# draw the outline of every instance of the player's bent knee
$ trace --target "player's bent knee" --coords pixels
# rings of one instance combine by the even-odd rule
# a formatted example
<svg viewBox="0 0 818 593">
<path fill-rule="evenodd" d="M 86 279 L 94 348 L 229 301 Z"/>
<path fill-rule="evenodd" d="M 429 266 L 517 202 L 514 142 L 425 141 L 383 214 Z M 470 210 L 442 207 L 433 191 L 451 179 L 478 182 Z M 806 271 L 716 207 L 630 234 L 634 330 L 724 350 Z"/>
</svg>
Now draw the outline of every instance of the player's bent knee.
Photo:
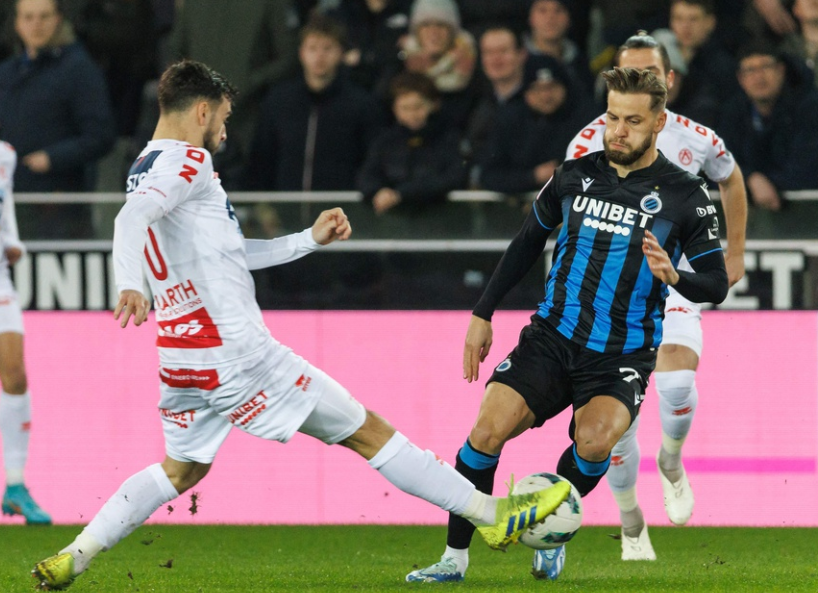
<svg viewBox="0 0 818 593">
<path fill-rule="evenodd" d="M 2 382 L 3 389 L 7 394 L 17 395 L 24 394 L 27 390 L 27 378 L 24 366 L 21 364 L 19 365 L 12 365 L 4 369 L 0 376 L 0 382 Z"/>
<path fill-rule="evenodd" d="M 384 418 L 378 414 L 370 410 L 366 410 L 366 416 L 363 424 L 350 436 L 337 443 L 352 450 L 369 460 L 392 438 L 396 431 L 394 427 Z"/>
<path fill-rule="evenodd" d="M 212 465 L 195 462 L 183 462 L 169 458 L 165 458 L 167 459 L 162 463 L 162 467 L 171 483 L 180 495 L 181 494 L 199 483 L 208 473 Z"/>
</svg>

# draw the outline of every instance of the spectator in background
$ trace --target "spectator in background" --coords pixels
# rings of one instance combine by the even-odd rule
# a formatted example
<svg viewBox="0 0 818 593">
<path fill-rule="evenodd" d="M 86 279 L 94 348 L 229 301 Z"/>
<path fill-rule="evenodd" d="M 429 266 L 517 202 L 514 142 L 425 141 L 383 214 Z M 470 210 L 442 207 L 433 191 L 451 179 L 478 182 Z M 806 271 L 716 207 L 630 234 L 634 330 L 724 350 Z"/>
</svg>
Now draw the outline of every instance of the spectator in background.
<svg viewBox="0 0 818 593">
<path fill-rule="evenodd" d="M 506 193 L 517 193 L 537 191 L 550 179 L 555 169 L 563 160 L 568 145 L 575 133 L 595 114 L 592 104 L 584 99 L 584 93 L 578 91 L 572 86 L 570 76 L 562 64 L 551 56 L 529 56 L 525 67 L 524 104 L 500 108 L 487 148 L 487 158 L 482 167 L 481 184 L 485 189 Z"/>
<path fill-rule="evenodd" d="M 487 141 L 495 122 L 497 110 L 502 106 L 523 103 L 523 83 L 524 69 L 527 53 L 518 34 L 508 26 L 497 25 L 486 29 L 480 38 L 480 56 L 483 75 L 488 82 L 485 91 L 472 112 L 467 125 L 463 145 L 463 152 L 469 162 L 479 163 L 484 161 Z M 470 185 L 476 185 L 479 178 L 479 166 L 475 166 L 472 172 L 472 179 Z"/>
<path fill-rule="evenodd" d="M 472 84 L 476 63 L 476 52 L 475 41 L 471 34 L 461 28 L 459 12 L 454 0 L 414 0 L 410 20 L 410 34 L 403 39 L 400 52 L 406 71 L 423 73 L 432 79 L 442 97 L 441 114 L 452 122 L 459 130 L 464 128 L 476 95 L 476 88 Z"/>
<path fill-rule="evenodd" d="M 170 57 L 172 61 L 185 58 L 206 63 L 232 81 L 240 91 L 231 117 L 230 136 L 214 159 L 214 166 L 218 170 L 226 189 L 238 188 L 243 182 L 240 177 L 245 168 L 258 114 L 258 107 L 265 94 L 273 85 L 290 77 L 297 71 L 297 38 L 298 20 L 292 0 L 230 0 L 228 9 L 224 0 L 187 0 L 178 11 L 170 43 Z M 159 115 L 157 110 L 151 122 L 146 122 L 148 130 L 152 130 Z M 153 98 L 153 110 L 159 108 Z"/>
<path fill-rule="evenodd" d="M 462 17 L 462 26 L 478 39 L 487 29 L 495 27 L 499 23 L 503 23 L 515 31 L 522 31 L 525 27 L 531 0 L 456 0 Z"/>
<path fill-rule="evenodd" d="M 320 5 L 321 11 L 345 24 L 348 36 L 348 45 L 343 61 L 350 74 L 350 79 L 368 90 L 373 90 L 384 73 L 390 69 L 395 70 L 395 63 L 399 49 L 399 41 L 408 31 L 411 0 L 323 0 Z"/>
<path fill-rule="evenodd" d="M 154 19 L 153 0 L 87 0 L 76 22 L 77 33 L 86 46 L 90 54 L 101 67 L 105 77 L 116 121 L 118 134 L 122 136 L 131 136 L 135 130 L 140 108 L 143 89 L 146 82 L 157 77 L 157 47 L 158 37 Z"/>
<path fill-rule="evenodd" d="M 818 152 L 818 94 L 809 81 L 798 84 L 788 79 L 788 74 L 792 73 L 779 51 L 772 45 L 762 42 L 755 42 L 743 48 L 739 54 L 738 80 L 743 92 L 724 105 L 718 129 L 743 171 L 752 200 L 757 206 L 774 211 L 780 210 L 783 204 L 782 191 L 788 190 L 811 189 L 818 187 L 818 168 L 815 163 Z"/>
<path fill-rule="evenodd" d="M 548 55 L 558 60 L 565 66 L 577 90 L 589 93 L 593 88 L 594 81 L 584 51 L 568 36 L 571 25 L 571 3 L 567 0 L 533 0 L 530 5 L 529 18 L 529 31 L 525 39 L 525 45 L 529 55 Z"/>
<path fill-rule="evenodd" d="M 354 190 L 356 174 L 364 160 L 367 149 L 382 124 L 382 115 L 374 98 L 339 72 L 344 51 L 345 32 L 342 25 L 330 17 L 316 13 L 302 29 L 299 56 L 303 69 L 303 75 L 271 89 L 261 105 L 260 114 L 249 162 L 248 189 L 286 191 L 313 191 Z"/>
<path fill-rule="evenodd" d="M 404 72 L 395 77 L 390 86 L 395 124 L 381 133 L 372 144 L 359 177 L 358 188 L 367 200 L 371 200 L 374 211 L 380 215 L 394 208 L 417 208 L 445 202 L 448 192 L 465 187 L 466 173 L 459 151 L 459 136 L 447 122 L 435 116 L 439 103 L 439 93 L 433 82 L 421 73 Z"/>
<path fill-rule="evenodd" d="M 678 52 L 684 61 L 683 84 L 688 100 L 707 102 L 715 106 L 731 98 L 739 89 L 735 77 L 736 64 L 734 59 L 716 38 L 714 34 L 717 24 L 714 0 L 672 0 L 670 11 L 670 29 L 661 29 L 653 33 L 654 38 L 665 46 L 669 52 Z M 708 113 L 695 113 L 689 109 L 687 105 L 674 105 L 673 109 L 694 118 L 701 123 L 710 127 L 715 125 L 715 109 Z M 674 65 L 674 70 L 679 72 L 683 70 Z"/>
<path fill-rule="evenodd" d="M 4 139 L 14 146 L 20 156 L 14 182 L 18 192 L 80 192 L 94 190 L 97 160 L 109 151 L 115 141 L 115 127 L 105 82 L 101 72 L 75 37 L 72 26 L 62 17 L 56 0 L 17 0 L 15 4 L 15 30 L 23 46 L 23 53 L 0 63 L 0 126 Z M 48 228 L 51 237 L 93 237 L 89 207 L 80 205 L 68 207 L 41 208 L 42 216 L 36 223 L 43 228 Z"/>
<path fill-rule="evenodd" d="M 800 59 L 805 67 L 812 73 L 814 86 L 818 89 L 818 0 L 795 0 L 793 7 L 793 12 L 800 25 L 800 30 L 787 36 L 781 47 L 784 52 Z"/>
</svg>

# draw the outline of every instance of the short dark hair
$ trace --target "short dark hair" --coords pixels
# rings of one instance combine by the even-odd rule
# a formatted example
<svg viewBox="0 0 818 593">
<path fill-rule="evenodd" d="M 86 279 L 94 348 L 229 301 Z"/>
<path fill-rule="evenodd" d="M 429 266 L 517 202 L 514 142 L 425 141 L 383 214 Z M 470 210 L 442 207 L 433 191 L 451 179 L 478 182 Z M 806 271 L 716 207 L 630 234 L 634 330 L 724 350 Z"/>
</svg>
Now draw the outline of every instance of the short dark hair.
<svg viewBox="0 0 818 593">
<path fill-rule="evenodd" d="M 63 0 L 51 0 L 54 6 L 56 13 L 60 15 L 64 15 L 65 13 L 63 4 Z M 22 0 L 14 0 L 15 14 L 17 10 L 19 5 Z"/>
<path fill-rule="evenodd" d="M 224 98 L 232 102 L 238 94 L 236 89 L 221 75 L 202 63 L 190 60 L 184 60 L 173 64 L 167 68 L 160 78 L 158 89 L 158 98 L 161 112 L 169 112 L 182 111 L 188 108 L 195 102 L 203 99 L 209 102 L 221 102 Z"/>
<path fill-rule="evenodd" d="M 487 26 L 482 32 L 480 36 L 481 39 L 487 32 L 507 32 L 512 36 L 515 44 L 515 49 L 519 50 L 524 48 L 524 41 L 521 32 L 510 25 L 499 23 Z"/>
<path fill-rule="evenodd" d="M 641 70 L 633 68 L 623 68 L 615 67 L 611 70 L 605 71 L 602 75 L 607 85 L 608 92 L 614 91 L 626 94 L 648 94 L 651 98 L 650 110 L 656 112 L 662 110 L 665 106 L 667 99 L 667 85 L 653 73 L 648 70 Z"/>
<path fill-rule="evenodd" d="M 748 57 L 755 55 L 769 56 L 775 59 L 776 62 L 784 62 L 784 57 L 782 52 L 777 46 L 770 42 L 762 39 L 755 39 L 739 47 L 736 56 L 736 62 L 739 63 Z"/>
<path fill-rule="evenodd" d="M 630 49 L 658 49 L 666 75 L 671 69 L 671 61 L 667 50 L 664 45 L 659 42 L 653 37 L 643 30 L 639 30 L 636 34 L 628 38 L 617 50 L 613 59 L 613 66 L 618 67 L 623 52 Z"/>
<path fill-rule="evenodd" d="M 715 15 L 715 2 L 712 0 L 671 0 L 671 6 L 680 3 L 690 4 L 691 5 L 698 6 L 703 9 L 704 12 L 709 15 Z"/>
<path fill-rule="evenodd" d="M 347 30 L 343 23 L 332 17 L 317 11 L 313 11 L 304 26 L 300 29 L 299 42 L 303 43 L 307 36 L 313 34 L 327 37 L 335 41 L 344 48 L 346 48 L 347 42 Z"/>
<path fill-rule="evenodd" d="M 440 93 L 432 80 L 423 73 L 404 71 L 393 78 L 390 83 L 389 90 L 393 101 L 402 95 L 412 92 L 416 92 L 428 100 L 434 102 L 440 98 Z"/>
</svg>

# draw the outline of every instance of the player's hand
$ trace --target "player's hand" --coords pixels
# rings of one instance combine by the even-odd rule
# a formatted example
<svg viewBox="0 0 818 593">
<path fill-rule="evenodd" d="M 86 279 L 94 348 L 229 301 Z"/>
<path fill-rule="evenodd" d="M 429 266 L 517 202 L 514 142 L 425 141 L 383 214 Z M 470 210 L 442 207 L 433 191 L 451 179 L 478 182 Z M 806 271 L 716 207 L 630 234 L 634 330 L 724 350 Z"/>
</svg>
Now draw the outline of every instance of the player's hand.
<svg viewBox="0 0 818 593">
<path fill-rule="evenodd" d="M 346 240 L 350 237 L 352 230 L 347 216 L 340 207 L 321 212 L 311 228 L 313 238 L 319 245 L 327 245 L 336 240 Z"/>
<path fill-rule="evenodd" d="M 764 175 L 755 171 L 747 177 L 747 185 L 750 191 L 750 195 L 754 204 L 762 208 L 774 211 L 779 211 L 783 204 L 777 189 L 771 181 Z"/>
<path fill-rule="evenodd" d="M 401 202 L 401 197 L 399 193 L 393 189 L 389 188 L 382 188 L 377 192 L 373 198 L 373 208 L 376 214 L 381 215 L 396 206 Z"/>
<path fill-rule="evenodd" d="M 666 251 L 660 245 L 657 238 L 650 231 L 646 229 L 642 249 L 648 263 L 650 269 L 653 275 L 664 283 L 670 286 L 674 285 L 679 281 L 679 276 Z"/>
<path fill-rule="evenodd" d="M 133 290 L 125 290 L 120 293 L 119 301 L 114 311 L 115 320 L 119 320 L 121 315 L 124 315 L 120 323 L 121 328 L 126 327 L 130 318 L 133 316 L 133 324 L 137 326 L 141 325 L 147 318 L 148 312 L 150 309 L 150 304 L 140 291 Z"/>
<path fill-rule="evenodd" d="M 485 320 L 476 316 L 472 315 L 466 337 L 463 358 L 463 376 L 469 383 L 479 378 L 479 366 L 485 359 L 489 353 L 492 344 L 493 332 L 491 322 Z"/>
<path fill-rule="evenodd" d="M 7 247 L 5 250 L 5 254 L 8 261 L 9 266 L 13 266 L 19 261 L 22 256 L 22 249 L 15 247 Z"/>
<path fill-rule="evenodd" d="M 50 158 L 47 152 L 42 150 L 40 150 L 27 154 L 22 160 L 23 164 L 30 170 L 35 173 L 46 173 L 51 170 L 51 165 Z"/>
<path fill-rule="evenodd" d="M 738 254 L 730 253 L 729 248 L 725 258 L 725 265 L 727 270 L 729 285 L 731 287 L 741 280 L 745 273 L 744 253 Z"/>
</svg>

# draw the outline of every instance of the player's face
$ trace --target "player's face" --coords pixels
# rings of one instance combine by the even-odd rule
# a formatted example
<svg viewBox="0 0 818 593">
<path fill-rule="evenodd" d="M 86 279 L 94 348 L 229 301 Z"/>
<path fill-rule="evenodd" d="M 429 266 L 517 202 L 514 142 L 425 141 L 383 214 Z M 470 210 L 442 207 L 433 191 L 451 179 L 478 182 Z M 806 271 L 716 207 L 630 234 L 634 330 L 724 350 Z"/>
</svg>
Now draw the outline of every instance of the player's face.
<svg viewBox="0 0 818 593">
<path fill-rule="evenodd" d="M 503 30 L 490 30 L 483 35 L 480 42 L 481 62 L 486 77 L 492 82 L 501 82 L 522 76 L 522 71 L 526 56 L 526 51 L 516 46 L 516 41 L 513 34 L 509 31 Z"/>
<path fill-rule="evenodd" d="M 214 155 L 220 146 L 227 138 L 226 129 L 226 124 L 228 119 L 232 112 L 231 102 L 224 98 L 217 108 L 211 112 L 205 132 L 203 142 L 204 148 Z"/>
<path fill-rule="evenodd" d="M 701 6 L 684 2 L 677 2 L 671 7 L 670 26 L 682 47 L 698 48 L 709 38 L 716 26 L 715 16 L 707 13 Z"/>
<path fill-rule="evenodd" d="M 437 21 L 427 21 L 419 24 L 416 31 L 418 42 L 423 51 L 433 56 L 440 56 L 447 52 L 451 47 L 454 41 L 454 32 L 450 26 L 446 23 Z"/>
<path fill-rule="evenodd" d="M 563 38 L 570 25 L 570 15 L 567 9 L 559 2 L 551 0 L 537 0 L 532 5 L 529 14 L 529 25 L 536 38 L 546 40 L 555 40 Z"/>
<path fill-rule="evenodd" d="M 773 56 L 765 55 L 751 55 L 741 60 L 738 73 L 738 80 L 742 88 L 751 100 L 762 102 L 774 101 L 780 94 L 785 78 L 786 73 L 784 64 L 777 62 Z"/>
<path fill-rule="evenodd" d="M 27 50 L 39 50 L 46 46 L 53 38 L 61 22 L 61 18 L 53 0 L 20 0 L 16 7 L 15 30 Z"/>
<path fill-rule="evenodd" d="M 343 56 L 343 48 L 335 39 L 321 34 L 312 33 L 306 36 L 302 42 L 299 51 L 300 61 L 307 75 L 317 78 L 329 78 L 334 76 Z"/>
<path fill-rule="evenodd" d="M 632 68 L 640 70 L 649 70 L 667 84 L 668 73 L 665 71 L 660 52 L 655 48 L 636 48 L 624 50 L 620 55 L 617 66 L 624 68 Z"/>
<path fill-rule="evenodd" d="M 650 96 L 643 93 L 623 93 L 612 91 L 608 93 L 608 109 L 606 115 L 607 121 L 603 141 L 606 156 L 610 162 L 620 165 L 629 166 L 637 163 L 654 145 L 656 135 L 662 129 L 666 117 L 663 112 L 658 114 L 650 110 Z"/>
<path fill-rule="evenodd" d="M 419 93 L 415 92 L 409 92 L 402 94 L 395 98 L 393 106 L 394 114 L 396 119 L 400 124 L 409 129 L 415 131 L 419 130 L 425 126 L 429 116 L 434 108 L 434 104 Z"/>
</svg>

